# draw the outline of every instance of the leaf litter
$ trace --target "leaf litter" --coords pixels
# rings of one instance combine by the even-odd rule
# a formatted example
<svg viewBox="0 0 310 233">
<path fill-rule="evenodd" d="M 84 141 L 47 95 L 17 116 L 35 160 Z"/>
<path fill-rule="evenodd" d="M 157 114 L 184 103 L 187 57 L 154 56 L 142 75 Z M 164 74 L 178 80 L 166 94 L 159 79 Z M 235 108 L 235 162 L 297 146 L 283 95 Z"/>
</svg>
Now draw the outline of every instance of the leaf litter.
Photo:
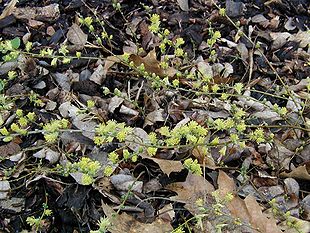
<svg viewBox="0 0 310 233">
<path fill-rule="evenodd" d="M 1 82 L 11 70 L 19 70 L 18 80 L 8 80 L 8 89 L 1 93 L 18 95 L 19 100 L 11 106 L 28 111 L 33 110 L 42 124 L 55 120 L 65 118 L 69 120 L 70 130 L 61 134 L 58 145 L 45 144 L 42 138 L 33 133 L 25 136 L 16 136 L 11 142 L 0 142 L 0 230 L 6 232 L 31 232 L 31 227 L 25 222 L 28 216 L 38 216 L 46 203 L 55 216 L 44 219 L 42 232 L 89 232 L 97 228 L 101 218 L 107 217 L 110 222 L 107 227 L 110 232 L 171 232 L 180 225 L 189 224 L 194 232 L 224 232 L 299 232 L 288 226 L 298 222 L 300 232 L 310 232 L 310 219 L 309 182 L 310 178 L 309 157 L 309 46 L 310 40 L 307 1 L 271 1 L 250 3 L 246 1 L 194 1 L 180 0 L 172 2 L 154 1 L 143 4 L 120 1 L 125 14 L 121 14 L 108 2 L 94 2 L 86 4 L 82 1 L 55 3 L 48 5 L 37 1 L 21 3 L 11 0 L 0 6 L 0 31 L 2 39 L 21 37 L 23 42 L 32 41 L 37 49 L 46 48 L 60 49 L 61 44 L 67 44 L 71 54 L 78 52 L 90 58 L 86 61 L 76 59 L 56 67 L 39 57 L 28 60 L 29 54 L 20 55 L 16 62 L 0 61 Z M 158 133 L 160 126 L 169 126 L 172 131 L 185 126 L 193 119 L 205 127 L 219 119 L 228 120 L 238 106 L 245 110 L 247 124 L 253 126 L 270 126 L 274 139 L 269 142 L 259 143 L 248 142 L 244 148 L 230 144 L 231 135 L 235 133 L 233 128 L 227 133 L 220 130 L 208 134 L 210 141 L 218 139 L 225 147 L 218 146 L 206 153 L 202 147 L 190 148 L 159 148 L 153 157 L 141 145 L 151 143 L 150 132 Z M 173 43 L 181 36 L 185 39 L 184 49 L 190 62 L 184 64 L 175 56 L 171 58 L 175 66 L 163 67 L 164 56 L 158 56 L 159 38 L 149 30 L 148 10 L 160 15 L 163 25 L 168 27 Z M 183 71 L 189 63 L 191 73 L 212 79 L 207 91 L 214 91 L 218 85 L 242 82 L 246 91 L 229 102 L 218 94 L 211 97 L 194 96 L 185 91 L 203 85 L 190 78 L 179 76 L 176 67 Z M 110 142 L 100 148 L 93 143 L 97 124 L 113 120 L 133 126 L 133 133 L 122 143 Z M 124 52 L 136 67 L 143 65 L 145 71 L 170 81 L 178 80 L 184 88 L 180 93 L 168 90 L 153 91 L 147 80 L 138 80 L 135 70 L 130 73 L 123 65 L 119 57 Z M 101 22 L 106 31 L 113 35 L 113 43 L 102 42 L 113 49 L 113 55 L 98 50 L 99 41 L 87 32 L 87 25 L 78 22 L 77 8 L 84 17 L 98 13 L 97 23 Z M 91 158 L 98 162 L 100 167 L 96 174 L 92 185 L 85 185 L 85 174 L 81 171 L 57 173 L 57 164 L 64 166 L 80 161 L 82 157 Z M 137 161 L 122 160 L 113 165 L 108 159 L 109 153 L 120 147 L 128 147 L 130 152 L 138 155 Z M 3 107 L 0 95 L 0 125 L 8 128 L 17 118 L 16 113 Z M 184 165 L 187 158 L 196 159 L 203 172 L 202 177 L 184 169 Z M 226 14 L 241 26 L 238 30 L 221 14 L 215 3 L 226 9 Z M 31 93 L 38 92 L 40 101 L 33 105 L 23 94 Z M 208 41 L 217 29 L 222 36 L 213 48 Z M 117 95 L 103 95 L 102 87 L 121 90 Z M 112 168 L 110 177 L 104 177 L 103 169 Z M 257 44 L 251 44 L 246 40 L 246 36 L 257 39 Z M 203 214 L 206 218 L 193 221 L 191 217 Z M 286 107 L 287 113 L 281 114 L 278 107 Z M 262 57 L 261 48 L 273 68 Z M 275 79 L 275 71 L 282 77 L 281 81 Z M 217 57 L 212 58 L 212 48 L 217 53 Z M 297 128 L 298 124 L 302 125 L 308 132 Z M 142 53 L 138 48 L 137 40 L 141 42 Z M 226 94 L 234 94 L 228 88 Z M 96 63 L 92 58 L 101 58 Z M 283 215 L 274 214 L 281 210 Z M 14 40 L 11 46 L 18 46 Z M 297 114 L 302 111 L 302 118 Z M 281 127 L 287 124 L 291 127 Z"/>
</svg>

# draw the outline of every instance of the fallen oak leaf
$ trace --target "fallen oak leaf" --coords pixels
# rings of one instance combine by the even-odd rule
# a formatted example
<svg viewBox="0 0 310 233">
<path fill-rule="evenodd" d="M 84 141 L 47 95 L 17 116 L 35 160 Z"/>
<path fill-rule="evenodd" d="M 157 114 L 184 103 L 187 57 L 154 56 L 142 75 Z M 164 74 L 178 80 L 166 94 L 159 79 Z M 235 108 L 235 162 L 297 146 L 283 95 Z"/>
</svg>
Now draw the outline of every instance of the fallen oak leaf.
<svg viewBox="0 0 310 233">
<path fill-rule="evenodd" d="M 178 195 L 175 197 L 170 198 L 175 201 L 178 201 L 184 203 L 189 203 L 194 202 L 199 198 L 206 193 L 210 193 L 214 191 L 214 189 L 213 185 L 208 182 L 204 177 L 190 173 L 188 173 L 186 180 L 183 182 L 178 182 L 167 185 L 166 188 L 170 190 L 175 191 Z"/>
<path fill-rule="evenodd" d="M 147 73 L 152 74 L 154 73 L 155 74 L 162 78 L 167 76 L 170 77 L 174 77 L 177 72 L 176 68 L 170 67 L 166 68 L 168 69 L 164 69 L 160 67 L 160 62 L 157 60 L 156 55 L 155 49 L 154 49 L 148 53 L 145 57 L 141 57 L 141 56 L 135 54 L 131 54 L 129 57 L 129 61 L 134 63 L 135 66 L 138 67 L 143 64 L 144 64 L 144 69 Z"/>
</svg>

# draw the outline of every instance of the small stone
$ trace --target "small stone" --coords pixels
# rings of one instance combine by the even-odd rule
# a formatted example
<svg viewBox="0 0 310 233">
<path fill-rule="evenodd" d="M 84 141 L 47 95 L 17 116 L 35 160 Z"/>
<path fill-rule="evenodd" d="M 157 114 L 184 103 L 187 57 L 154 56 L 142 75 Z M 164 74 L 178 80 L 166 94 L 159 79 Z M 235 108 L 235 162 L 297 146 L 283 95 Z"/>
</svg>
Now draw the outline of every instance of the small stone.
<svg viewBox="0 0 310 233">
<path fill-rule="evenodd" d="M 91 74 L 90 70 L 86 69 L 82 71 L 79 76 L 79 81 L 84 81 L 89 79 L 91 75 Z"/>
<path fill-rule="evenodd" d="M 44 81 L 40 81 L 40 82 L 33 86 L 34 88 L 39 89 L 44 89 L 46 87 L 46 83 Z"/>
<path fill-rule="evenodd" d="M 48 26 L 46 32 L 47 35 L 51 36 L 55 33 L 55 29 L 51 26 Z"/>
</svg>

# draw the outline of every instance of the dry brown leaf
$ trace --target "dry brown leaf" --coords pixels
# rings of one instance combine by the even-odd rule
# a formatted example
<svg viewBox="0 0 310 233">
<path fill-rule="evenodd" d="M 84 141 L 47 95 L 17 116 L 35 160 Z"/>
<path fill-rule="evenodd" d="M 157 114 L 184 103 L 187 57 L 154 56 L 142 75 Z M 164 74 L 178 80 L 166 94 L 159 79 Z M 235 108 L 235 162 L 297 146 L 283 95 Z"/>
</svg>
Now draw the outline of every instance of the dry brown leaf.
<svg viewBox="0 0 310 233">
<path fill-rule="evenodd" d="M 143 127 L 144 128 L 145 126 L 152 125 L 157 122 L 161 122 L 165 121 L 164 116 L 163 118 L 164 110 L 165 109 L 158 109 L 156 110 L 151 112 L 147 114 Z"/>
<path fill-rule="evenodd" d="M 171 160 L 159 159 L 150 157 L 147 159 L 150 159 L 159 165 L 160 169 L 166 174 L 169 176 L 171 172 L 179 172 L 184 168 L 181 162 L 179 161 L 175 161 Z"/>
<path fill-rule="evenodd" d="M 224 172 L 220 170 L 219 173 L 217 183 L 218 181 L 218 187 L 221 194 L 222 195 L 224 196 L 229 193 L 235 193 L 236 191 L 236 187 L 234 182 L 232 178 L 231 178 Z"/>
<path fill-rule="evenodd" d="M 186 180 L 183 182 L 178 182 L 167 185 L 166 188 L 173 191 L 177 193 L 177 196 L 170 197 L 171 200 L 180 202 L 185 203 L 185 208 L 190 211 L 193 215 L 198 214 L 199 214 L 199 209 L 197 208 L 196 201 L 199 199 L 204 199 L 204 197 L 214 191 L 214 189 L 213 185 L 208 182 L 204 177 L 190 173 L 187 176 Z"/>
<path fill-rule="evenodd" d="M 233 179 L 229 177 L 226 173 L 220 170 L 219 172 L 218 179 L 218 189 L 220 193 L 220 196 L 224 197 L 226 194 L 231 193 L 235 196 L 234 197 L 228 204 L 227 202 L 227 207 L 230 211 L 233 216 L 241 218 L 243 221 L 247 222 L 249 221 L 249 217 L 247 209 L 242 199 L 237 196 L 236 193 L 236 187 Z"/>
<path fill-rule="evenodd" d="M 283 172 L 279 175 L 282 177 L 286 177 L 299 179 L 308 180 L 310 181 L 310 175 L 308 169 L 310 170 L 308 167 L 307 169 L 307 165 L 302 165 L 304 166 L 300 166 L 294 169 L 290 172 L 289 173 L 285 172 Z"/>
<path fill-rule="evenodd" d="M 172 200 L 177 201 L 184 203 L 192 204 L 196 202 L 196 200 L 203 197 L 204 196 L 208 193 L 210 193 L 214 191 L 214 189 L 213 185 L 208 182 L 204 177 L 190 173 L 187 176 L 186 180 L 183 182 L 178 182 L 167 185 L 166 188 L 173 191 L 177 193 L 178 195 L 174 197 L 171 197 Z"/>
<path fill-rule="evenodd" d="M 155 49 L 151 51 L 150 51 L 148 55 L 144 57 L 142 57 L 138 55 L 133 54 L 131 55 L 130 56 L 129 60 L 134 62 L 135 66 L 139 66 L 142 64 L 144 64 L 145 70 L 146 71 L 151 74 L 154 73 L 159 76 L 162 77 L 166 76 L 165 75 L 164 69 L 160 68 L 160 63 L 156 58 L 156 54 Z"/>
<path fill-rule="evenodd" d="M 15 8 L 15 6 L 18 1 L 19 0 L 11 0 L 7 5 L 3 11 L 0 16 L 0 19 L 2 19 L 10 15 L 11 15 Z M 1 0 L 0 2 L 1 4 Z"/>
<path fill-rule="evenodd" d="M 81 29 L 77 24 L 73 23 L 71 27 L 69 29 L 67 35 L 67 39 L 73 44 L 79 47 L 77 48 L 79 49 L 83 49 L 87 41 L 88 35 L 84 33 Z"/>
<path fill-rule="evenodd" d="M 32 28 L 38 28 L 42 26 L 43 24 L 44 26 L 44 23 L 40 21 L 31 19 L 28 20 L 28 25 Z"/>
<path fill-rule="evenodd" d="M 117 63 L 121 62 L 120 58 L 116 56 L 108 56 L 104 61 L 104 65 L 103 69 L 102 78 L 105 79 L 109 69 L 116 63 Z"/>
<path fill-rule="evenodd" d="M 119 214 L 116 213 L 112 208 L 107 205 L 103 203 L 102 204 L 102 208 L 105 214 L 109 219 L 111 223 L 111 226 L 107 229 L 112 233 L 122 233 L 126 232 L 143 233 L 168 233 L 172 231 L 173 229 L 169 222 L 166 222 L 161 219 L 157 219 L 153 222 L 149 224 L 147 223 L 143 223 L 139 222 L 133 217 L 125 213 Z"/>
<path fill-rule="evenodd" d="M 254 197 L 248 195 L 243 201 L 236 193 L 236 187 L 233 179 L 228 176 L 225 172 L 221 171 L 220 170 L 218 178 L 218 183 L 220 195 L 224 197 L 226 194 L 230 193 L 234 194 L 234 198 L 229 202 L 226 205 L 233 217 L 239 218 L 243 221 L 251 224 L 254 228 L 259 229 L 258 231 L 253 229 L 253 233 L 281 233 L 280 229 L 276 226 L 276 220 L 272 218 L 267 218 L 267 215 L 263 214 L 260 206 L 256 201 Z"/>
<path fill-rule="evenodd" d="M 21 149 L 19 145 L 12 141 L 4 145 L 0 146 L 0 150 L 1 154 L 0 155 L 1 156 L 5 158 L 12 155 L 17 154 Z"/>
<path fill-rule="evenodd" d="M 259 230 L 254 232 L 269 233 L 282 233 L 282 232 L 278 227 L 276 224 L 276 220 L 273 218 L 269 218 L 264 214 L 262 212 L 261 208 L 253 196 L 247 196 L 244 200 L 244 202 L 248 211 L 249 216 L 251 225 L 255 228 Z"/>
<path fill-rule="evenodd" d="M 222 77 L 218 75 L 217 75 L 213 77 L 213 83 L 216 84 L 228 84 L 233 82 L 237 79 L 235 78 L 230 76 L 226 78 Z"/>
<path fill-rule="evenodd" d="M 215 169 L 216 165 L 213 158 L 209 152 L 206 156 L 203 152 L 201 147 L 200 146 L 195 148 L 192 151 L 193 156 L 197 158 L 199 163 L 202 164 L 208 168 L 213 169 Z"/>
</svg>

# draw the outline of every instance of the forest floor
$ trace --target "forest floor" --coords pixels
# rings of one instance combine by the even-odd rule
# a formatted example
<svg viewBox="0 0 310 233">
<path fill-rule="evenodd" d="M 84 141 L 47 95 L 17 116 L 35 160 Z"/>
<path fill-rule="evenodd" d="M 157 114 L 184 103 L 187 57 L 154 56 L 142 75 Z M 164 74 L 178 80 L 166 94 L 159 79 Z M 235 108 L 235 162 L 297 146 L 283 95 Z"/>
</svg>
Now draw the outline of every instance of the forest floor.
<svg viewBox="0 0 310 233">
<path fill-rule="evenodd" d="M 310 232 L 310 0 L 271 0 L 267 1 L 229 0 L 147 0 L 141 1 L 119 0 L 43 0 L 0 0 L 0 232 L 147 232 L 154 233 L 175 232 L 232 232 L 279 233 Z"/>
</svg>

